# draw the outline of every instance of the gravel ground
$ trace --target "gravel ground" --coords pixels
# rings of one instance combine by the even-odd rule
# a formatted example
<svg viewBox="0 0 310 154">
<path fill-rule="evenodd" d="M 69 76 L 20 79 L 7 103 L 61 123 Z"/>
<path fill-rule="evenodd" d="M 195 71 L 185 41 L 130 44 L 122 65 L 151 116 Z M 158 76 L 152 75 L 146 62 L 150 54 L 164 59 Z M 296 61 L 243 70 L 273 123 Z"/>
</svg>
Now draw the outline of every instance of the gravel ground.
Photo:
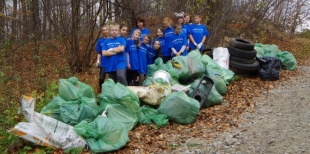
<svg viewBox="0 0 310 154">
<path fill-rule="evenodd" d="M 168 153 L 204 154 L 284 154 L 297 154 L 310 153 L 310 72 L 310 66 L 299 66 L 299 71 L 302 72 L 300 76 L 292 76 L 291 79 L 286 82 L 280 82 L 276 88 L 272 88 L 259 97 L 254 98 L 255 105 L 254 112 L 244 111 L 241 116 L 244 120 L 244 122 L 239 124 L 238 127 L 234 128 L 230 131 L 221 133 L 211 141 L 207 142 L 198 138 L 188 138 L 185 143 L 171 152 Z"/>
</svg>

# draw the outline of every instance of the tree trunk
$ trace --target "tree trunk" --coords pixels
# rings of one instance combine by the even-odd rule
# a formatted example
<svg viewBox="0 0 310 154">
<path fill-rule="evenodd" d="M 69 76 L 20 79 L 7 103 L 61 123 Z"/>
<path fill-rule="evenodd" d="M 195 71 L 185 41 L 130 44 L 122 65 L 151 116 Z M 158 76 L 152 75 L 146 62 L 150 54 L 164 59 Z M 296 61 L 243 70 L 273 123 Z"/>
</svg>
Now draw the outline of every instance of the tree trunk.
<svg viewBox="0 0 310 154">
<path fill-rule="evenodd" d="M 0 43 L 5 43 L 5 36 L 4 29 L 5 21 L 3 16 L 0 16 Z M 3 14 L 4 14 L 4 12 L 5 0 L 2 0 L 0 3 L 0 13 Z"/>
</svg>

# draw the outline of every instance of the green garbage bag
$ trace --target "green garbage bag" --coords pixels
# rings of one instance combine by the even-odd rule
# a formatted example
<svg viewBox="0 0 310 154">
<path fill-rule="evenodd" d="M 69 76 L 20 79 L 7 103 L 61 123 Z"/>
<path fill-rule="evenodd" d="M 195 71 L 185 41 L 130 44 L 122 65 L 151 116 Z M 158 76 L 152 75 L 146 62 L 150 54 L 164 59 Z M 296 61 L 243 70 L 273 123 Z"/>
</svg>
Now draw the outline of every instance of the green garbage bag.
<svg viewBox="0 0 310 154">
<path fill-rule="evenodd" d="M 147 77 L 152 77 L 155 72 L 159 70 L 164 68 L 165 67 L 165 63 L 164 65 L 162 58 L 157 58 L 154 63 L 155 64 L 148 65 L 147 68 L 148 66 L 147 73 Z"/>
<path fill-rule="evenodd" d="M 181 75 L 181 73 L 178 69 L 174 68 L 171 62 L 171 60 L 170 60 L 167 62 L 166 63 L 164 66 L 166 67 L 163 67 L 163 70 L 169 73 L 172 79 L 171 83 L 170 84 L 172 85 L 177 84 L 179 83 L 179 79 Z"/>
<path fill-rule="evenodd" d="M 107 117 L 99 115 L 94 121 L 88 123 L 87 121 L 83 121 L 78 124 L 74 127 L 74 129 L 77 133 L 85 138 L 89 147 L 91 151 L 95 153 L 112 151 L 117 150 L 123 147 L 129 141 L 128 132 L 124 125 L 120 123 L 114 121 Z"/>
<path fill-rule="evenodd" d="M 154 123 L 158 126 L 162 127 L 166 126 L 168 122 L 168 118 L 166 114 L 157 114 L 159 115 L 155 115 L 151 118 Z"/>
<path fill-rule="evenodd" d="M 138 122 L 135 114 L 134 114 L 121 105 L 119 104 L 109 104 L 106 106 L 107 114 L 107 115 L 112 121 L 120 123 L 124 125 L 128 131 L 132 129 L 137 123 Z"/>
<path fill-rule="evenodd" d="M 64 79 L 60 79 L 59 82 L 59 88 L 58 86 L 59 96 L 62 98 L 67 101 L 73 101 L 78 99 L 82 97 L 95 98 L 95 95 L 93 91 L 92 87 L 79 81 L 78 80 L 76 77 L 70 77 L 72 78 Z"/>
<path fill-rule="evenodd" d="M 196 50 L 192 50 L 192 51 L 188 53 L 187 57 L 190 57 L 200 59 L 202 57 L 201 53 L 199 49 L 194 49 Z"/>
<path fill-rule="evenodd" d="M 95 98 L 91 98 L 83 97 L 81 99 L 74 101 L 69 101 L 64 103 L 60 105 L 60 118 L 62 121 L 63 122 L 68 124 L 74 126 L 84 120 L 85 121 L 89 122 L 92 121 L 99 115 L 100 109 L 96 102 Z"/>
<path fill-rule="evenodd" d="M 40 113 L 44 115 L 46 115 L 55 119 L 59 120 L 60 121 L 64 121 L 61 119 L 60 112 L 61 114 L 60 107 L 62 104 L 68 102 L 66 101 L 59 96 L 55 96 L 57 97 L 53 97 L 53 99 L 45 106 L 41 109 Z"/>
<path fill-rule="evenodd" d="M 214 85 L 213 85 L 216 89 L 222 96 L 226 95 L 227 91 L 227 87 L 225 82 L 222 78 L 218 73 L 222 73 L 220 71 L 222 70 L 216 70 L 212 68 L 207 65 L 206 68 L 206 76 L 212 79 L 214 83 Z"/>
<path fill-rule="evenodd" d="M 201 106 L 204 107 L 209 107 L 215 105 L 221 104 L 222 102 L 223 97 L 222 96 L 216 89 L 215 86 L 212 86 L 211 91 L 210 91 L 208 96 L 203 105 Z M 191 97 L 192 93 L 199 83 L 200 80 L 196 80 L 193 82 L 192 83 L 190 87 L 190 91 L 189 94 Z M 207 87 L 205 86 L 199 86 L 200 90 L 203 91 L 208 91 Z"/>
<path fill-rule="evenodd" d="M 281 62 L 282 66 L 283 69 L 290 70 L 295 70 L 296 68 L 297 62 L 294 56 L 290 53 L 291 52 L 286 51 L 278 53 L 278 55 L 277 55 Z"/>
<path fill-rule="evenodd" d="M 198 114 L 200 109 L 200 105 L 198 101 L 192 98 L 188 97 L 184 91 L 179 91 L 181 92 L 174 92 L 166 96 L 166 97 L 162 102 L 157 110 L 159 113 L 167 115 L 169 120 L 182 124 L 188 124 L 194 122 L 195 119 L 197 114 Z"/>
<path fill-rule="evenodd" d="M 152 79 L 152 77 L 148 77 L 148 75 L 143 82 L 142 85 L 144 86 L 148 86 L 153 84 Z"/>
<path fill-rule="evenodd" d="M 232 82 L 234 81 L 234 72 L 233 72 L 230 70 L 226 69 L 222 67 L 218 64 L 212 59 L 208 56 L 207 55 L 203 55 L 201 58 L 202 63 L 205 64 L 206 68 L 206 72 L 208 72 L 207 68 L 208 69 L 209 67 L 209 73 L 211 68 L 213 70 L 211 74 L 218 74 L 224 81 L 226 85 L 227 85 Z"/>
<path fill-rule="evenodd" d="M 202 62 L 197 58 L 185 56 L 176 56 L 178 57 L 174 57 L 171 62 L 174 68 L 176 68 L 181 73 L 179 77 L 179 80 L 182 82 L 186 82 L 189 80 L 195 79 L 199 78 L 204 75 L 205 69 L 205 68 Z"/>
<path fill-rule="evenodd" d="M 153 121 L 156 125 L 161 127 L 165 126 L 168 122 L 168 120 L 167 115 L 163 114 L 159 114 L 157 110 L 151 107 L 147 106 L 143 106 L 142 108 L 141 106 L 141 115 L 139 121 L 139 123 L 146 124 L 151 124 L 152 122 Z"/>
<path fill-rule="evenodd" d="M 135 116 L 136 120 L 135 124 L 136 123 L 137 123 L 140 117 L 140 102 L 138 96 L 125 86 L 119 83 L 116 83 L 116 85 L 112 79 L 107 79 L 102 85 L 102 92 L 98 97 L 100 105 L 100 107 L 102 111 L 106 109 L 107 105 L 112 104 L 119 104 L 129 111 L 129 112 Z"/>
<path fill-rule="evenodd" d="M 263 56 L 264 57 L 277 57 L 277 53 L 280 52 L 282 52 L 277 48 L 279 47 L 273 44 L 267 44 L 255 43 L 254 49 L 257 51 L 258 49 L 261 52 L 260 50 L 263 50 L 264 51 Z M 262 53 L 258 53 L 260 54 Z M 258 55 L 260 56 L 262 55 Z M 263 57 L 259 57 L 261 58 Z"/>
</svg>

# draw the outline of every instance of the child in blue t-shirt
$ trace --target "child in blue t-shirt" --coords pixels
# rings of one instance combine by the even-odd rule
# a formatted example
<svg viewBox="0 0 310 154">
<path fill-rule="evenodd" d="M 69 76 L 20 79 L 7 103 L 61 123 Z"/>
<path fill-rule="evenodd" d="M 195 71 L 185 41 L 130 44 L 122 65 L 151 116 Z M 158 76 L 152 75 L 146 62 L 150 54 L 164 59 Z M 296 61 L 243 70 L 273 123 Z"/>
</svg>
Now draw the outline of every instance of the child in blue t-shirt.
<svg viewBox="0 0 310 154">
<path fill-rule="evenodd" d="M 102 47 L 102 55 L 106 57 L 106 63 L 105 72 L 108 73 L 109 77 L 113 79 L 115 83 L 118 81 L 122 84 L 126 86 L 128 85 L 126 79 L 126 53 L 125 55 L 126 40 L 121 37 L 119 37 L 119 25 L 114 23 L 110 25 L 109 29 L 111 38 L 107 39 L 103 44 Z"/>
<path fill-rule="evenodd" d="M 150 47 L 146 44 L 150 44 L 148 43 L 151 42 L 151 37 L 149 35 L 145 35 L 141 44 L 139 48 L 138 49 L 138 55 L 139 67 L 138 71 L 139 75 L 139 85 L 141 86 L 144 80 L 145 76 L 147 73 L 147 53 Z"/>
<path fill-rule="evenodd" d="M 107 26 L 102 26 L 101 30 L 102 32 L 102 37 L 98 39 L 96 46 L 96 50 L 98 54 L 97 55 L 97 59 L 96 66 L 99 67 L 100 67 L 99 80 L 99 87 L 98 92 L 101 92 L 101 86 L 104 82 L 105 77 L 106 73 L 105 74 L 106 57 L 104 56 L 102 56 L 102 45 L 105 40 L 108 39 L 109 35 L 108 28 Z"/>
<path fill-rule="evenodd" d="M 190 49 L 190 50 L 199 49 L 200 51 L 204 49 L 204 45 L 203 45 L 206 39 L 209 35 L 209 33 L 205 25 L 201 24 L 201 19 L 200 15 L 195 15 L 194 18 L 194 23 L 190 25 L 190 40 L 191 40 L 189 45 Z"/>
<path fill-rule="evenodd" d="M 185 35 L 181 34 L 181 30 L 182 26 L 180 24 L 176 24 L 172 27 L 174 28 L 174 33 L 170 38 L 168 43 L 168 47 L 172 50 L 172 57 L 178 56 L 183 55 L 181 56 L 185 56 L 187 55 L 187 51 L 186 53 L 185 49 L 187 45 L 187 37 L 186 39 Z"/>
<path fill-rule="evenodd" d="M 128 38 L 127 40 L 126 47 L 125 52 L 126 50 L 127 64 L 127 81 L 130 86 L 133 86 L 135 82 L 138 72 L 139 67 L 138 54 L 138 49 L 140 46 L 140 37 L 141 33 L 140 30 L 136 29 L 133 33 L 131 38 Z"/>
<path fill-rule="evenodd" d="M 150 47 L 147 54 L 147 65 L 154 64 L 155 60 L 159 57 L 161 58 L 162 57 L 161 53 L 161 49 L 159 40 L 154 40 L 152 44 L 153 44 L 151 49 Z"/>
<path fill-rule="evenodd" d="M 174 30 L 172 26 L 173 25 L 173 21 L 168 17 L 165 17 L 163 20 L 163 25 L 165 29 L 164 30 L 165 43 L 167 44 L 168 41 L 171 35 L 172 36 L 174 34 Z M 170 48 L 167 48 L 167 50 L 164 50 L 162 51 L 163 61 L 165 63 L 170 60 L 171 60 L 171 52 L 172 52 Z"/>
<path fill-rule="evenodd" d="M 123 39 L 127 40 L 128 26 L 126 24 L 122 23 L 122 25 L 121 23 L 119 27 L 120 29 L 120 37 L 125 38 Z"/>
<path fill-rule="evenodd" d="M 159 41 L 160 45 L 161 54 L 163 52 L 167 52 L 168 48 L 165 42 L 165 38 L 163 34 L 163 29 L 159 28 L 158 27 L 156 34 L 156 38 L 153 39 L 151 45 L 153 46 L 155 41 Z M 162 57 L 162 54 L 161 55 Z"/>
</svg>

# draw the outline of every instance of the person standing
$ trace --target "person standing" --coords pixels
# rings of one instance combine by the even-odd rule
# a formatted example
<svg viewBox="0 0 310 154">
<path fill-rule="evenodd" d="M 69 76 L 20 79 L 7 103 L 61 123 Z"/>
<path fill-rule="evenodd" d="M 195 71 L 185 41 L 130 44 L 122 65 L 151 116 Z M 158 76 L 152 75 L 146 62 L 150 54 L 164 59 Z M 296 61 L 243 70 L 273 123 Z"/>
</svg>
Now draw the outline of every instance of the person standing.
<svg viewBox="0 0 310 154">
<path fill-rule="evenodd" d="M 133 34 L 132 37 L 127 39 L 126 47 L 125 52 L 126 50 L 127 64 L 127 81 L 130 86 L 133 86 L 135 83 L 137 76 L 139 67 L 138 54 L 138 49 L 140 46 L 140 37 L 141 33 L 140 30 L 136 29 Z"/>
<path fill-rule="evenodd" d="M 185 51 L 187 54 L 189 50 L 190 37 L 189 39 L 190 32 L 190 28 L 189 24 L 185 24 L 184 13 L 185 12 L 180 12 L 182 13 L 175 13 L 176 18 L 177 22 L 178 23 L 182 25 L 181 32 L 181 34 L 185 36 L 187 40 L 187 45 Z M 188 18 L 189 18 L 189 17 L 187 14 Z M 189 21 L 188 19 L 186 20 Z"/>
<path fill-rule="evenodd" d="M 178 56 L 183 55 L 181 56 L 185 56 L 187 55 L 187 51 L 185 49 L 187 45 L 187 40 L 184 34 L 181 34 L 181 24 L 178 23 L 173 26 L 174 30 L 174 34 L 170 37 L 168 44 L 168 46 L 172 51 L 172 57 Z"/>
<path fill-rule="evenodd" d="M 209 35 L 209 33 L 205 25 L 201 24 L 201 16 L 199 15 L 195 15 L 194 18 L 194 23 L 190 25 L 190 45 L 189 43 L 190 50 L 199 49 L 201 52 L 204 48 L 204 43 L 206 39 Z"/>
<path fill-rule="evenodd" d="M 139 67 L 138 71 L 139 75 L 139 85 L 141 86 L 144 80 L 145 76 L 147 73 L 147 54 L 149 50 L 150 47 L 146 44 L 149 44 L 151 42 L 151 38 L 150 35 L 145 35 L 141 44 L 139 48 L 138 49 L 138 55 Z"/>
<path fill-rule="evenodd" d="M 140 41 L 143 41 L 144 36 L 146 35 L 150 35 L 151 33 L 151 31 L 147 28 L 145 28 L 145 19 L 141 17 L 137 17 L 136 22 L 136 26 L 135 28 L 131 30 L 130 35 L 131 38 L 133 33 L 136 29 L 139 29 L 141 32 Z"/>
<path fill-rule="evenodd" d="M 102 56 L 102 45 L 104 41 L 108 39 L 109 35 L 108 28 L 107 26 L 102 26 L 101 29 L 102 38 L 101 36 L 97 41 L 96 48 L 97 54 L 98 52 L 97 57 L 97 59 L 96 66 L 100 68 L 99 79 L 99 87 L 98 91 L 100 94 L 101 90 L 101 86 L 104 82 L 106 74 L 105 72 L 106 58 L 105 56 Z"/>
<path fill-rule="evenodd" d="M 165 17 L 163 20 L 164 33 L 165 41 L 165 45 L 167 45 L 167 43 L 168 42 L 170 37 L 174 34 L 174 30 L 172 26 L 173 25 L 173 21 L 169 17 Z M 165 63 L 170 60 L 171 60 L 171 52 L 172 52 L 170 48 L 167 47 L 169 46 L 166 46 L 166 49 L 168 50 L 162 50 L 163 62 Z"/>
<path fill-rule="evenodd" d="M 115 23 L 111 23 L 109 27 L 110 34 L 110 38 L 105 41 L 102 45 L 102 55 L 106 57 L 106 63 L 105 72 L 109 74 L 109 78 L 113 79 L 115 83 L 119 81 L 122 84 L 126 86 L 129 84 L 127 84 L 126 75 L 126 66 L 127 68 L 126 61 L 126 55 L 124 51 L 126 46 L 126 40 L 119 36 L 120 31 L 119 26 L 119 25 Z"/>
</svg>

